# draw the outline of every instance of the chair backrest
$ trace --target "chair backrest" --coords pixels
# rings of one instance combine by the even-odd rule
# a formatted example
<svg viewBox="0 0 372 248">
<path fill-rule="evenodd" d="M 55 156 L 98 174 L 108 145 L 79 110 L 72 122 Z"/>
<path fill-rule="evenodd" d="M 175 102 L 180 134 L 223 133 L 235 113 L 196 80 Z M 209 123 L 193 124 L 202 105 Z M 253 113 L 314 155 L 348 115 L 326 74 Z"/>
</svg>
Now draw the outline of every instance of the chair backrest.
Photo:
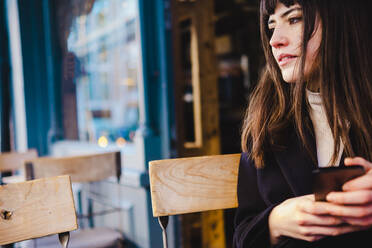
<svg viewBox="0 0 372 248">
<path fill-rule="evenodd" d="M 58 177 L 47 178 L 0 186 L 0 245 L 3 245 L 54 234 L 68 232 L 77 229 L 77 223 L 71 185 L 70 176 L 60 176 Z"/>
<path fill-rule="evenodd" d="M 112 176 L 116 176 L 119 181 L 121 173 L 121 161 L 120 152 L 110 152 L 108 153 L 103 153 L 80 156 L 59 157 L 44 157 L 25 161 L 25 165 L 26 179 L 29 180 L 46 177 L 62 175 L 71 175 L 71 182 L 90 182 L 99 181 Z"/>
<path fill-rule="evenodd" d="M 233 208 L 237 207 L 237 177 L 240 158 L 240 154 L 233 154 L 229 155 L 221 155 L 174 159 L 151 161 L 149 170 L 153 215 L 155 217 L 190 213 L 211 210 Z"/>
<path fill-rule="evenodd" d="M 23 165 L 25 160 L 33 159 L 38 157 L 37 151 L 34 149 L 32 149 L 25 152 L 20 153 L 16 152 L 12 152 L 0 153 L 0 172 L 5 172 L 12 171 L 20 169 Z"/>
</svg>

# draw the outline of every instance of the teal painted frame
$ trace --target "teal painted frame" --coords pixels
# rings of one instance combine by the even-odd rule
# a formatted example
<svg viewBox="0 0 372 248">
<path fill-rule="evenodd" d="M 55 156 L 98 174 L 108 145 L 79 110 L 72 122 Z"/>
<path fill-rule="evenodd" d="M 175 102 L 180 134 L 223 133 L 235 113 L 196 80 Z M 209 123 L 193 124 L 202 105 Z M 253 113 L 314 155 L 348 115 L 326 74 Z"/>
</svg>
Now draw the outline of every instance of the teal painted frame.
<svg viewBox="0 0 372 248">
<path fill-rule="evenodd" d="M 172 141 L 175 127 L 174 106 L 174 98 L 172 66 L 172 42 L 170 12 L 170 0 L 155 0 L 151 1 L 145 0 L 139 0 L 140 25 L 141 39 L 144 100 L 145 110 L 143 123 L 140 123 L 145 144 L 145 161 L 147 166 L 149 161 L 157 159 L 170 158 L 174 152 L 172 152 Z M 148 208 L 148 217 L 150 221 L 150 238 L 151 244 L 161 248 L 162 240 L 161 229 L 157 220 L 152 215 L 152 209 L 150 205 Z M 148 203 L 152 202 L 149 191 L 148 193 Z M 178 243 L 176 234 L 173 247 Z M 178 227 L 175 224 L 174 228 Z"/>
<path fill-rule="evenodd" d="M 145 140 L 145 156 L 146 164 L 151 160 L 171 157 L 171 150 L 172 130 L 174 127 L 174 104 L 173 93 L 172 56 L 170 10 L 170 0 L 155 0 L 153 1 L 139 0 L 141 41 L 143 72 L 145 119 L 141 124 Z"/>
<path fill-rule="evenodd" d="M 60 74 L 60 65 L 55 58 L 58 56 L 58 42 L 55 30 L 55 25 L 51 16 L 54 12 L 54 8 L 53 1 L 43 0 L 18 0 L 19 15 L 21 39 L 23 62 L 25 99 L 28 142 L 29 148 L 37 148 L 39 155 L 45 155 L 49 153 L 50 144 L 55 140 L 61 129 L 61 112 L 60 108 L 61 104 L 57 94 L 60 87 L 60 78 L 56 76 Z"/>
</svg>

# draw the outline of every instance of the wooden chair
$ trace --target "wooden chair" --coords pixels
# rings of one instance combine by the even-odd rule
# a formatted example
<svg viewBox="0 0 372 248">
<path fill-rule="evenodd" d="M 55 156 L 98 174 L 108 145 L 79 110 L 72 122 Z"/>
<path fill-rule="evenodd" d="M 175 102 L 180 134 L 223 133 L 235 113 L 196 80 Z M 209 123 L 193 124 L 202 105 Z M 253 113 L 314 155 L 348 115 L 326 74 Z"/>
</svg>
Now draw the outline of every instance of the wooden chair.
<svg viewBox="0 0 372 248">
<path fill-rule="evenodd" d="M 117 180 L 120 181 L 121 173 L 121 161 L 120 152 L 110 152 L 106 153 L 103 153 L 79 156 L 59 157 L 42 157 L 24 161 L 25 165 L 26 179 L 29 180 L 40 178 L 67 174 L 71 176 L 71 181 L 79 183 L 100 181 L 111 176 L 116 176 Z"/>
<path fill-rule="evenodd" d="M 62 158 L 50 157 L 39 158 L 25 161 L 25 169 L 27 181 L 28 180 L 65 174 L 71 176 L 72 183 L 78 183 L 97 182 L 112 176 L 116 176 L 118 183 L 121 176 L 121 161 L 120 152 L 110 152 L 108 153 L 104 153 L 80 156 L 60 157 Z M 70 245 L 72 247 L 94 247 L 86 244 L 88 243 L 92 243 L 98 247 L 98 243 L 106 243 L 99 247 L 111 247 L 112 244 L 116 242 L 118 243 L 122 242 L 122 234 L 118 231 L 108 228 L 95 228 L 91 229 L 85 229 L 75 233 L 72 233 Z M 93 216 L 97 215 L 101 215 L 115 211 L 119 209 L 97 213 L 93 213 L 92 207 L 88 206 L 88 215 L 82 216 L 93 220 Z M 50 240 L 44 242 L 51 242 Z"/>
<path fill-rule="evenodd" d="M 0 153 L 0 171 L 1 175 L 0 180 L 0 184 L 2 184 L 3 180 L 2 181 L 3 175 L 1 174 L 6 173 L 13 172 L 19 170 L 23 168 L 24 161 L 29 159 L 33 159 L 38 157 L 37 151 L 34 149 L 32 149 L 25 152 L 19 152 L 21 153 L 15 152 L 10 152 Z M 17 180 L 20 181 L 24 181 L 24 179 L 22 180 Z"/>
<path fill-rule="evenodd" d="M 233 208 L 237 208 L 237 177 L 240 158 L 240 154 L 232 154 L 230 155 L 221 155 L 174 159 L 151 161 L 149 171 L 153 216 L 158 217 L 160 225 L 163 231 L 163 247 L 167 248 L 167 239 L 166 230 L 169 216 L 183 214 L 212 210 Z"/>
<path fill-rule="evenodd" d="M 46 235 L 59 234 L 59 236 L 62 247 L 67 247 L 69 236 L 69 231 L 77 229 L 77 222 L 71 186 L 70 176 L 60 176 L 0 186 L 0 245 L 5 245 L 25 240 L 46 236 Z"/>
</svg>

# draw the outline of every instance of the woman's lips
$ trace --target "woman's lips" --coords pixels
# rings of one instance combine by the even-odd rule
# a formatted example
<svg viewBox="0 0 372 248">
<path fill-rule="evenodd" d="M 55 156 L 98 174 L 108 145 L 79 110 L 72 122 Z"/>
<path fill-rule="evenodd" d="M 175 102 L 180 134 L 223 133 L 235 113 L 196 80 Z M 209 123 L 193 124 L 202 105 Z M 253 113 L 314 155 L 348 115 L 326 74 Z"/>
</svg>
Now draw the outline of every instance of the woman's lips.
<svg viewBox="0 0 372 248">
<path fill-rule="evenodd" d="M 279 66 L 282 66 L 280 67 L 284 66 L 290 62 L 296 59 L 297 57 L 298 56 L 287 54 L 283 54 L 285 55 L 280 55 L 278 59 L 278 62 Z"/>
</svg>

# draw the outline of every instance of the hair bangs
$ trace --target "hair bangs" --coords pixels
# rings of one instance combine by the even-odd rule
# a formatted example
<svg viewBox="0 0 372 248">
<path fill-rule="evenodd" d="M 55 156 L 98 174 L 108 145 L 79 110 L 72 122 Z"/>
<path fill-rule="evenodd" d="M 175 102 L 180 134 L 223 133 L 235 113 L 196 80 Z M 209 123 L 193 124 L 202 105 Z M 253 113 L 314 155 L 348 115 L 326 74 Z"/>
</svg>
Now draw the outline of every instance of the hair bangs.
<svg viewBox="0 0 372 248">
<path fill-rule="evenodd" d="M 262 8 L 262 12 L 265 16 L 269 16 L 273 14 L 274 14 L 277 3 L 279 2 L 283 4 L 287 7 L 291 6 L 297 3 L 301 4 L 302 6 L 301 1 L 297 0 L 262 0 L 261 3 Z"/>
</svg>

